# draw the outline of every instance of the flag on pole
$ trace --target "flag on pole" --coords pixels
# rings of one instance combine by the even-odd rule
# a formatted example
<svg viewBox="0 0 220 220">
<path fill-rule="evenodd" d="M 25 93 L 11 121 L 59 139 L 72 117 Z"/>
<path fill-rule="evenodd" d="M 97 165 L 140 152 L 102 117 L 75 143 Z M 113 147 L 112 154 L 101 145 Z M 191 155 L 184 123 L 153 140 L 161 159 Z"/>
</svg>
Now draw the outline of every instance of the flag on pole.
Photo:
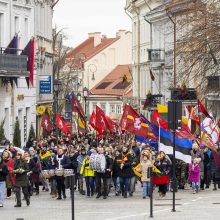
<svg viewBox="0 0 220 220">
<path fill-rule="evenodd" d="M 150 77 L 152 81 L 155 81 L 155 76 L 153 74 L 152 70 L 150 68 Z"/>
<path fill-rule="evenodd" d="M 71 102 L 72 106 L 72 112 L 74 112 L 78 113 L 79 117 L 80 117 L 82 122 L 84 123 L 86 122 L 85 117 L 86 119 L 85 114 L 82 107 L 80 103 L 77 99 L 75 95 L 73 93 Z"/>
<path fill-rule="evenodd" d="M 78 128 L 78 132 L 82 134 L 85 134 L 86 132 L 86 125 L 84 121 L 82 121 L 82 120 L 78 113 L 76 113 L 77 122 Z"/>
<path fill-rule="evenodd" d="M 21 55 L 26 55 L 28 58 L 27 67 L 27 71 L 29 71 L 30 72 L 29 77 L 26 78 L 26 80 L 29 86 L 29 80 L 32 86 L 34 86 L 34 56 L 35 58 L 34 46 L 35 42 L 33 37 L 28 43 L 22 52 Z"/>
<path fill-rule="evenodd" d="M 187 163 L 191 163 L 192 162 L 191 153 L 192 145 L 192 141 L 187 139 L 179 138 L 175 138 L 176 145 L 176 149 L 175 154 L 176 152 L 176 158 L 183 161 Z M 160 128 L 160 137 L 159 150 L 169 155 L 173 155 L 173 134 L 169 132 L 164 130 L 165 129 Z"/>
<path fill-rule="evenodd" d="M 56 124 L 57 128 L 58 128 L 66 135 L 71 134 L 71 132 L 68 127 L 66 123 L 62 117 L 57 113 L 56 114 Z"/>
<path fill-rule="evenodd" d="M 51 132 L 53 124 L 52 123 L 48 115 L 44 113 L 42 116 L 41 126 L 45 129 L 48 133 Z"/>
<path fill-rule="evenodd" d="M 18 35 L 17 32 L 13 38 L 4 51 L 5 54 L 17 54 L 18 48 Z"/>
<path fill-rule="evenodd" d="M 160 104 L 157 104 L 157 107 L 158 113 L 168 113 L 168 107 Z"/>
<path fill-rule="evenodd" d="M 102 130 L 102 132 L 105 131 L 107 132 L 110 131 L 110 127 L 108 123 L 108 120 L 107 120 L 104 112 L 100 107 L 96 106 L 96 127 L 98 130 Z"/>
<path fill-rule="evenodd" d="M 199 99 L 198 102 L 198 113 L 202 113 L 207 117 L 213 120 L 214 121 L 213 117 L 211 117 L 209 113 L 207 111 L 203 105 L 200 101 Z"/>
</svg>

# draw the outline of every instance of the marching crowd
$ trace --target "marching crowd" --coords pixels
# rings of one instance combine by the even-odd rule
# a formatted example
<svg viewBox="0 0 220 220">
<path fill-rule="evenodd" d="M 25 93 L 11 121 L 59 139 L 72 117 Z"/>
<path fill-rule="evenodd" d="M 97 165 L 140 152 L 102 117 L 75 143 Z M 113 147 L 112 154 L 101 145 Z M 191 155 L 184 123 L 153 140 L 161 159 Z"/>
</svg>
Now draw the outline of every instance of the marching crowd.
<svg viewBox="0 0 220 220">
<path fill-rule="evenodd" d="M 5 195 L 9 197 L 15 192 L 16 200 L 15 207 L 22 207 L 22 202 L 21 189 L 23 193 L 23 197 L 28 207 L 30 204 L 30 197 L 34 195 L 39 195 L 41 184 L 43 191 L 50 192 L 51 196 L 59 200 L 66 198 L 66 189 L 70 187 L 71 181 L 71 174 L 75 174 L 74 190 L 78 190 L 80 194 L 89 197 L 95 196 L 98 200 L 100 197 L 107 198 L 111 190 L 114 190 L 115 196 L 132 197 L 138 180 L 143 188 L 143 199 L 147 198 L 151 193 L 151 189 L 158 186 L 159 196 L 164 197 L 168 190 L 174 190 L 172 186 L 172 158 L 164 153 L 148 145 L 137 142 L 131 137 L 126 140 L 122 140 L 118 137 L 114 138 L 104 138 L 98 142 L 93 134 L 85 136 L 77 136 L 55 139 L 55 137 L 51 136 L 44 140 L 36 141 L 32 139 L 28 141 L 24 151 L 20 151 L 14 148 L 13 144 L 9 145 L 0 157 L 0 207 L 3 207 Z M 188 182 L 192 188 L 192 193 L 197 193 L 201 190 L 208 189 L 213 181 L 214 186 L 213 190 L 220 189 L 220 150 L 218 145 L 215 145 L 216 153 L 205 147 L 202 148 L 194 141 L 191 153 L 192 159 L 192 164 L 187 164 L 180 160 L 176 160 L 176 171 L 177 185 L 179 189 L 183 189 Z M 153 186 L 151 186 L 149 171 L 150 166 L 153 170 Z"/>
</svg>

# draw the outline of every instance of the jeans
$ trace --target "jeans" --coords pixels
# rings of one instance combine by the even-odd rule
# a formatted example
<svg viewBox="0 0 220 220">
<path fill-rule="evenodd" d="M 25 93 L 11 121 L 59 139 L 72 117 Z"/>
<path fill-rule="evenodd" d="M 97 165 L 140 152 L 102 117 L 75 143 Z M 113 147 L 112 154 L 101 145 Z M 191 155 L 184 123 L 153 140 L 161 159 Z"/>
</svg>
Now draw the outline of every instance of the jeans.
<svg viewBox="0 0 220 220">
<path fill-rule="evenodd" d="M 150 189 L 151 185 L 150 182 L 143 182 L 143 197 L 150 196 L 151 194 L 151 187 Z"/>
<path fill-rule="evenodd" d="M 192 182 L 192 189 L 195 189 L 199 187 L 199 182 Z"/>
<path fill-rule="evenodd" d="M 87 176 L 85 177 L 87 192 L 87 196 L 89 196 L 94 193 L 94 186 L 95 186 L 94 182 L 95 180 L 93 176 Z"/>
<path fill-rule="evenodd" d="M 4 181 L 0 181 L 0 204 L 3 204 L 5 196 L 6 186 L 6 182 Z"/>
<path fill-rule="evenodd" d="M 124 177 L 120 177 L 120 185 L 122 192 L 123 193 L 127 193 L 128 191 L 129 186 L 129 182 L 130 178 Z"/>
<path fill-rule="evenodd" d="M 120 191 L 120 177 L 113 177 L 113 180 L 116 193 L 119 193 Z"/>
<path fill-rule="evenodd" d="M 131 194 L 135 191 L 136 177 L 137 176 L 132 176 L 134 177 L 130 178 L 129 185 L 129 193 Z"/>
</svg>

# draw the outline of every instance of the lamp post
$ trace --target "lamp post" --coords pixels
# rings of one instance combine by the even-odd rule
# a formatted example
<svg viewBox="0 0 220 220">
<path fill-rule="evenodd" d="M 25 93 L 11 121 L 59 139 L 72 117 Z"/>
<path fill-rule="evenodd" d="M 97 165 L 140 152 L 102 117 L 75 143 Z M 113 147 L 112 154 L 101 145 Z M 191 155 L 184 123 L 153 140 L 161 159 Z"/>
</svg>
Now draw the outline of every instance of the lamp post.
<svg viewBox="0 0 220 220">
<path fill-rule="evenodd" d="M 90 71 L 92 73 L 92 77 L 91 80 L 94 81 L 95 79 L 95 73 L 97 70 L 97 66 L 94 64 L 89 64 L 88 68 L 88 72 L 87 76 L 88 78 L 87 79 L 88 83 L 87 81 L 88 85 L 88 91 L 90 88 L 89 79 Z"/>
<path fill-rule="evenodd" d="M 53 84 L 54 101 L 54 113 L 53 122 L 55 127 L 56 143 L 57 145 L 58 143 L 58 129 L 56 125 L 56 114 L 58 111 L 58 98 L 59 94 L 62 89 L 62 85 L 61 81 L 60 81 L 56 79 L 54 79 Z"/>
<path fill-rule="evenodd" d="M 84 86 L 83 91 L 84 105 L 85 115 L 87 115 L 87 103 L 86 100 L 87 102 L 88 92 L 89 92 L 87 87 L 85 87 Z"/>
</svg>

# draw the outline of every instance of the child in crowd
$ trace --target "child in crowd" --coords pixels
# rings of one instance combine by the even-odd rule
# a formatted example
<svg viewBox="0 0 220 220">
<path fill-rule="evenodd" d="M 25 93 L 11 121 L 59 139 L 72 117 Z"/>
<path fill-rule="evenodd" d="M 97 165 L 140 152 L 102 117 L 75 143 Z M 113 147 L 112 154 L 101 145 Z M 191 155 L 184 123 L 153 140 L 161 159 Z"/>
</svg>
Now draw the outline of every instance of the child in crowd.
<svg viewBox="0 0 220 220">
<path fill-rule="evenodd" d="M 200 168 L 199 164 L 201 159 L 200 158 L 196 158 L 194 159 L 192 164 L 189 164 L 189 182 L 192 184 L 193 194 L 198 193 L 199 189 L 200 179 Z"/>
</svg>

